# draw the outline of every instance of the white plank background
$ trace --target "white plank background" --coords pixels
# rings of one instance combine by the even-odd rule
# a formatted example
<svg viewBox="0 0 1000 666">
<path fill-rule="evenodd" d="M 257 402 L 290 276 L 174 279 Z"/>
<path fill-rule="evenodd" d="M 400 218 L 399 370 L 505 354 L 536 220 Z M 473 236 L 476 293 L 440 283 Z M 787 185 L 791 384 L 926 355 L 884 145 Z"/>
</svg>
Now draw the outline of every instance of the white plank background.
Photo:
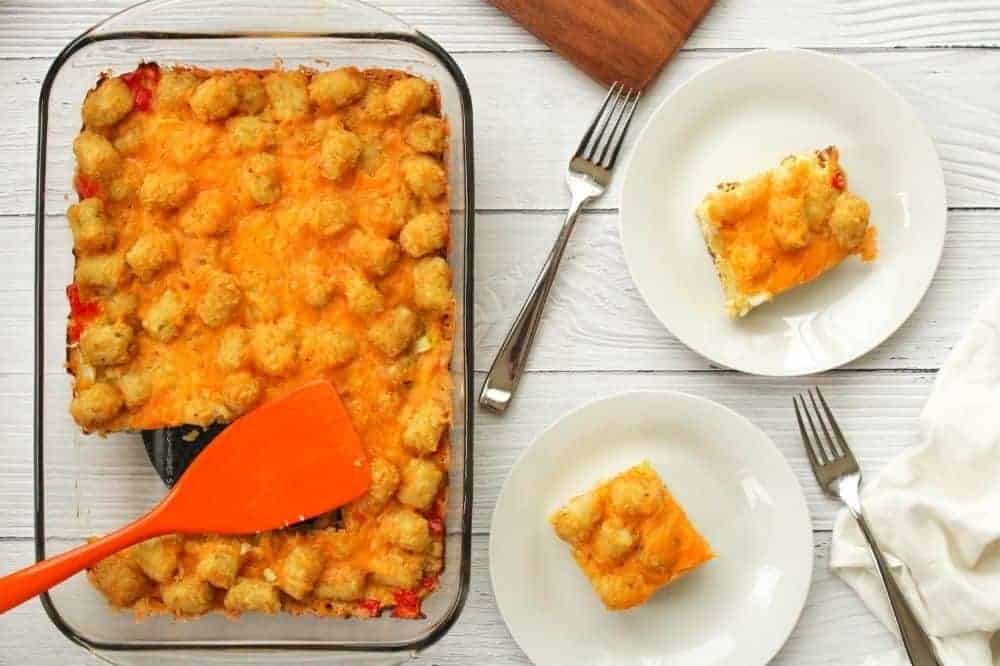
<svg viewBox="0 0 1000 666">
<path fill-rule="evenodd" d="M 643 114 L 695 72 L 735 52 L 758 47 L 801 46 L 835 51 L 882 76 L 914 104 L 935 139 L 945 170 L 951 209 L 944 259 L 928 294 L 910 321 L 888 342 L 851 365 L 813 380 L 828 388 L 867 471 L 874 472 L 916 437 L 916 419 L 938 369 L 984 295 L 1000 284 L 1000 84 L 1000 4 L 994 0 L 721 0 L 650 92 Z M 518 399 L 505 418 L 478 413 L 472 589 L 464 613 L 449 635 L 419 658 L 425 664 L 526 663 L 498 616 L 489 585 L 486 547 L 492 506 L 510 464 L 543 428 L 564 412 L 599 396 L 630 389 L 674 388 L 716 399 L 748 416 L 773 437 L 803 482 L 813 518 L 816 546 L 815 579 L 802 620 L 774 664 L 855 664 L 895 643 L 846 587 L 827 573 L 829 530 L 836 507 L 817 492 L 788 417 L 788 395 L 811 382 L 800 380 L 762 380 L 719 370 L 682 346 L 656 323 L 629 280 L 618 241 L 618 188 L 613 188 L 582 221 L 572 241 Z M 476 365 L 480 379 L 556 233 L 566 198 L 561 177 L 566 158 L 602 91 L 482 0 L 380 0 L 376 3 L 420 28 L 455 54 L 471 85 L 475 107 L 478 215 L 476 261 Z M 31 441 L 32 217 L 37 100 L 40 83 L 55 53 L 86 27 L 131 3 L 126 0 L 0 0 L 0 163 L 5 167 L 0 196 L 0 558 L 5 571 L 31 562 Z M 59 664 L 98 663 L 55 631 L 36 601 L 0 619 L 0 664 Z M 255 10 L 265 17 L 275 3 L 260 1 Z"/>
</svg>

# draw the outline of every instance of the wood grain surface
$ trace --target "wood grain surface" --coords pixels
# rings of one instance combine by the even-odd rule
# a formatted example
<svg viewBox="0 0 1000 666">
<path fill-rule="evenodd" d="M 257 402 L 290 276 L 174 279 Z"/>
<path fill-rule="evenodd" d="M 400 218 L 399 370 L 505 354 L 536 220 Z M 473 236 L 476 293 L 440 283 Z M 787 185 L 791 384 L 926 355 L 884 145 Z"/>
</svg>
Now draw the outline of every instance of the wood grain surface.
<svg viewBox="0 0 1000 666">
<path fill-rule="evenodd" d="M 719 370 L 681 345 L 654 319 L 631 283 L 618 240 L 619 179 L 581 220 L 564 259 L 518 400 L 505 417 L 477 413 L 472 586 L 465 609 L 450 633 L 411 662 L 419 665 L 528 664 L 498 615 L 489 581 L 488 542 L 492 507 L 512 463 L 541 431 L 569 409 L 611 393 L 640 389 L 678 389 L 717 400 L 747 416 L 772 437 L 803 484 L 813 521 L 816 553 L 813 584 L 801 619 L 774 666 L 853 666 L 894 646 L 896 641 L 843 583 L 828 573 L 829 531 L 837 505 L 818 494 L 787 413 L 787 396 L 810 383 L 819 383 L 832 400 L 869 478 L 918 437 L 918 417 L 939 368 L 985 296 L 1000 286 L 1000 141 L 992 130 L 1000 124 L 1000 53 L 990 48 L 1000 43 L 1000 3 L 987 0 L 719 0 L 647 93 L 637 123 L 689 77 L 726 57 L 752 48 L 794 46 L 830 50 L 880 76 L 913 105 L 931 133 L 945 169 L 950 210 L 944 257 L 926 298 L 904 327 L 885 343 L 848 367 L 813 378 L 764 380 Z M 567 202 L 563 178 L 566 161 L 604 90 L 485 0 L 373 0 L 445 45 L 456 57 L 469 82 L 475 104 L 477 205 L 475 368 L 478 382 L 551 245 Z M 32 256 L 34 161 L 39 85 L 52 59 L 76 34 L 135 0 L 0 0 L 0 101 L 0 158 L 6 177 L 0 188 L 0 561 L 6 571 L 31 563 L 32 555 Z M 75 475 L 72 447 L 53 457 L 53 471 L 67 482 L 56 485 L 100 498 L 92 513 L 75 515 L 81 495 L 49 496 L 66 508 L 57 526 L 68 548 L 80 535 L 123 519 L 123 508 L 156 500 L 158 483 L 136 444 L 125 464 L 115 465 L 116 475 Z M 35 601 L 0 619 L 0 664 L 54 666 L 108 663 L 64 639 Z M 246 11 L 265 15 L 276 11 L 274 0 L 246 0 Z M 48 222 L 51 238 L 66 230 L 59 203 Z M 315 653 L 301 663 L 338 663 L 329 654 Z M 170 664 L 204 663 L 196 656 Z M 64 378 L 59 367 L 47 371 Z"/>
<path fill-rule="evenodd" d="M 489 0 L 555 50 L 605 86 L 617 81 L 629 88 L 644 89 L 686 40 L 714 0 Z"/>
</svg>

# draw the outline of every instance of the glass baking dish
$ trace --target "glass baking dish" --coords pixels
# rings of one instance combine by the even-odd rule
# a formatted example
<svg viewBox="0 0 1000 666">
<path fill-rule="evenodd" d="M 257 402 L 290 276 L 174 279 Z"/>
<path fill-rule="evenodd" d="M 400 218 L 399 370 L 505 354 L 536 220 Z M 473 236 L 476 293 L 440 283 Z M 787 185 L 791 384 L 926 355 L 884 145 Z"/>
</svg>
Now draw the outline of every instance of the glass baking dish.
<svg viewBox="0 0 1000 666">
<path fill-rule="evenodd" d="M 72 280 L 72 240 L 64 215 L 73 195 L 72 140 L 80 128 L 80 104 L 102 71 L 126 72 L 144 60 L 215 68 L 299 66 L 322 68 L 350 65 L 404 69 L 436 82 L 451 126 L 450 168 L 452 243 L 450 255 L 457 301 L 457 325 L 451 369 L 455 387 L 445 565 L 438 590 L 423 602 L 424 619 L 346 620 L 249 614 L 234 622 L 216 613 L 187 623 L 157 616 L 138 624 L 129 613 L 113 612 L 81 573 L 41 598 L 48 616 L 69 639 L 116 662 L 186 660 L 190 650 L 215 650 L 197 656 L 220 661 L 247 657 L 247 649 L 287 661 L 290 650 L 331 650 L 406 654 L 430 645 L 447 631 L 461 611 L 469 585 L 472 494 L 472 280 L 474 208 L 472 108 L 467 84 L 455 62 L 438 44 L 390 15 L 355 0 L 233 3 L 227 0 L 150 0 L 107 19 L 70 43 L 54 61 L 43 83 L 40 99 L 36 208 L 36 336 L 34 424 L 35 460 L 35 533 L 38 559 L 66 550 L 92 535 L 108 532 L 150 509 L 166 491 L 146 457 L 139 434 L 120 434 L 103 439 L 82 435 L 67 413 L 72 387 L 64 366 L 67 301 L 64 289 Z"/>
</svg>

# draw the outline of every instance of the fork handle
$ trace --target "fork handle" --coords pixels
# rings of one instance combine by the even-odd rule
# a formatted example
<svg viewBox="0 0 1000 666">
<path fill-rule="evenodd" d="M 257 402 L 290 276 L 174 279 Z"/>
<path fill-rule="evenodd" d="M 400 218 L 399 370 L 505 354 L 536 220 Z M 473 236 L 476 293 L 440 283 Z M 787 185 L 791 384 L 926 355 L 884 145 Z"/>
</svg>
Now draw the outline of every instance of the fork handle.
<svg viewBox="0 0 1000 666">
<path fill-rule="evenodd" d="M 920 624 L 897 583 L 872 533 L 866 520 L 861 512 L 849 507 L 861 531 L 868 543 L 878 572 L 884 585 L 903 645 L 910 661 L 913 666 L 942 666 L 931 639 Z"/>
<path fill-rule="evenodd" d="M 528 356 L 562 257 L 580 211 L 589 198 L 574 194 L 564 222 L 556 240 L 527 298 L 500 347 L 482 387 L 479 399 L 481 405 L 498 413 L 505 412 L 510 403 L 526 364 Z"/>
</svg>

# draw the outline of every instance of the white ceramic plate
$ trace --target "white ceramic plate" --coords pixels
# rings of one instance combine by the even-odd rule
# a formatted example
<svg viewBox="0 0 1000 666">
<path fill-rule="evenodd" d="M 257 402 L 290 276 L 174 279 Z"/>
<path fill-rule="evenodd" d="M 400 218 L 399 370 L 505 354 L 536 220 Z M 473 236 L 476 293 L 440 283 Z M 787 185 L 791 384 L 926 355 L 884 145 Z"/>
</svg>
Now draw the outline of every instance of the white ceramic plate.
<svg viewBox="0 0 1000 666">
<path fill-rule="evenodd" d="M 680 341 L 713 362 L 745 372 L 773 376 L 811 374 L 840 366 L 870 351 L 891 335 L 912 313 L 929 285 L 942 253 L 947 211 L 942 171 L 931 138 L 909 104 L 873 74 L 834 56 L 800 50 L 757 51 L 726 60 L 691 79 L 662 103 L 643 128 L 627 170 L 622 196 L 621 227 L 625 258 L 636 285 L 655 315 Z M 728 319 L 715 270 L 695 220 L 694 208 L 719 182 L 739 180 L 772 167 L 788 154 L 822 148 L 837 144 L 851 189 L 870 202 L 872 223 L 879 229 L 880 257 L 867 265 L 853 257 L 815 282 L 782 295 L 736 322 Z"/>
<path fill-rule="evenodd" d="M 785 641 L 800 614 L 810 582 L 812 562 L 811 526 L 801 488 L 786 462 L 767 436 L 743 417 L 716 403 L 682 393 L 628 393 L 595 402 L 567 415 L 546 430 L 518 460 L 504 484 L 494 512 L 490 542 L 491 581 L 499 609 L 516 642 L 537 665 L 570 664 L 672 666 L 754 665 L 767 663 Z M 645 605 L 626 611 L 606 611 L 571 555 L 547 522 L 548 515 L 570 498 L 648 458 L 718 557 L 654 595 Z"/>
</svg>

